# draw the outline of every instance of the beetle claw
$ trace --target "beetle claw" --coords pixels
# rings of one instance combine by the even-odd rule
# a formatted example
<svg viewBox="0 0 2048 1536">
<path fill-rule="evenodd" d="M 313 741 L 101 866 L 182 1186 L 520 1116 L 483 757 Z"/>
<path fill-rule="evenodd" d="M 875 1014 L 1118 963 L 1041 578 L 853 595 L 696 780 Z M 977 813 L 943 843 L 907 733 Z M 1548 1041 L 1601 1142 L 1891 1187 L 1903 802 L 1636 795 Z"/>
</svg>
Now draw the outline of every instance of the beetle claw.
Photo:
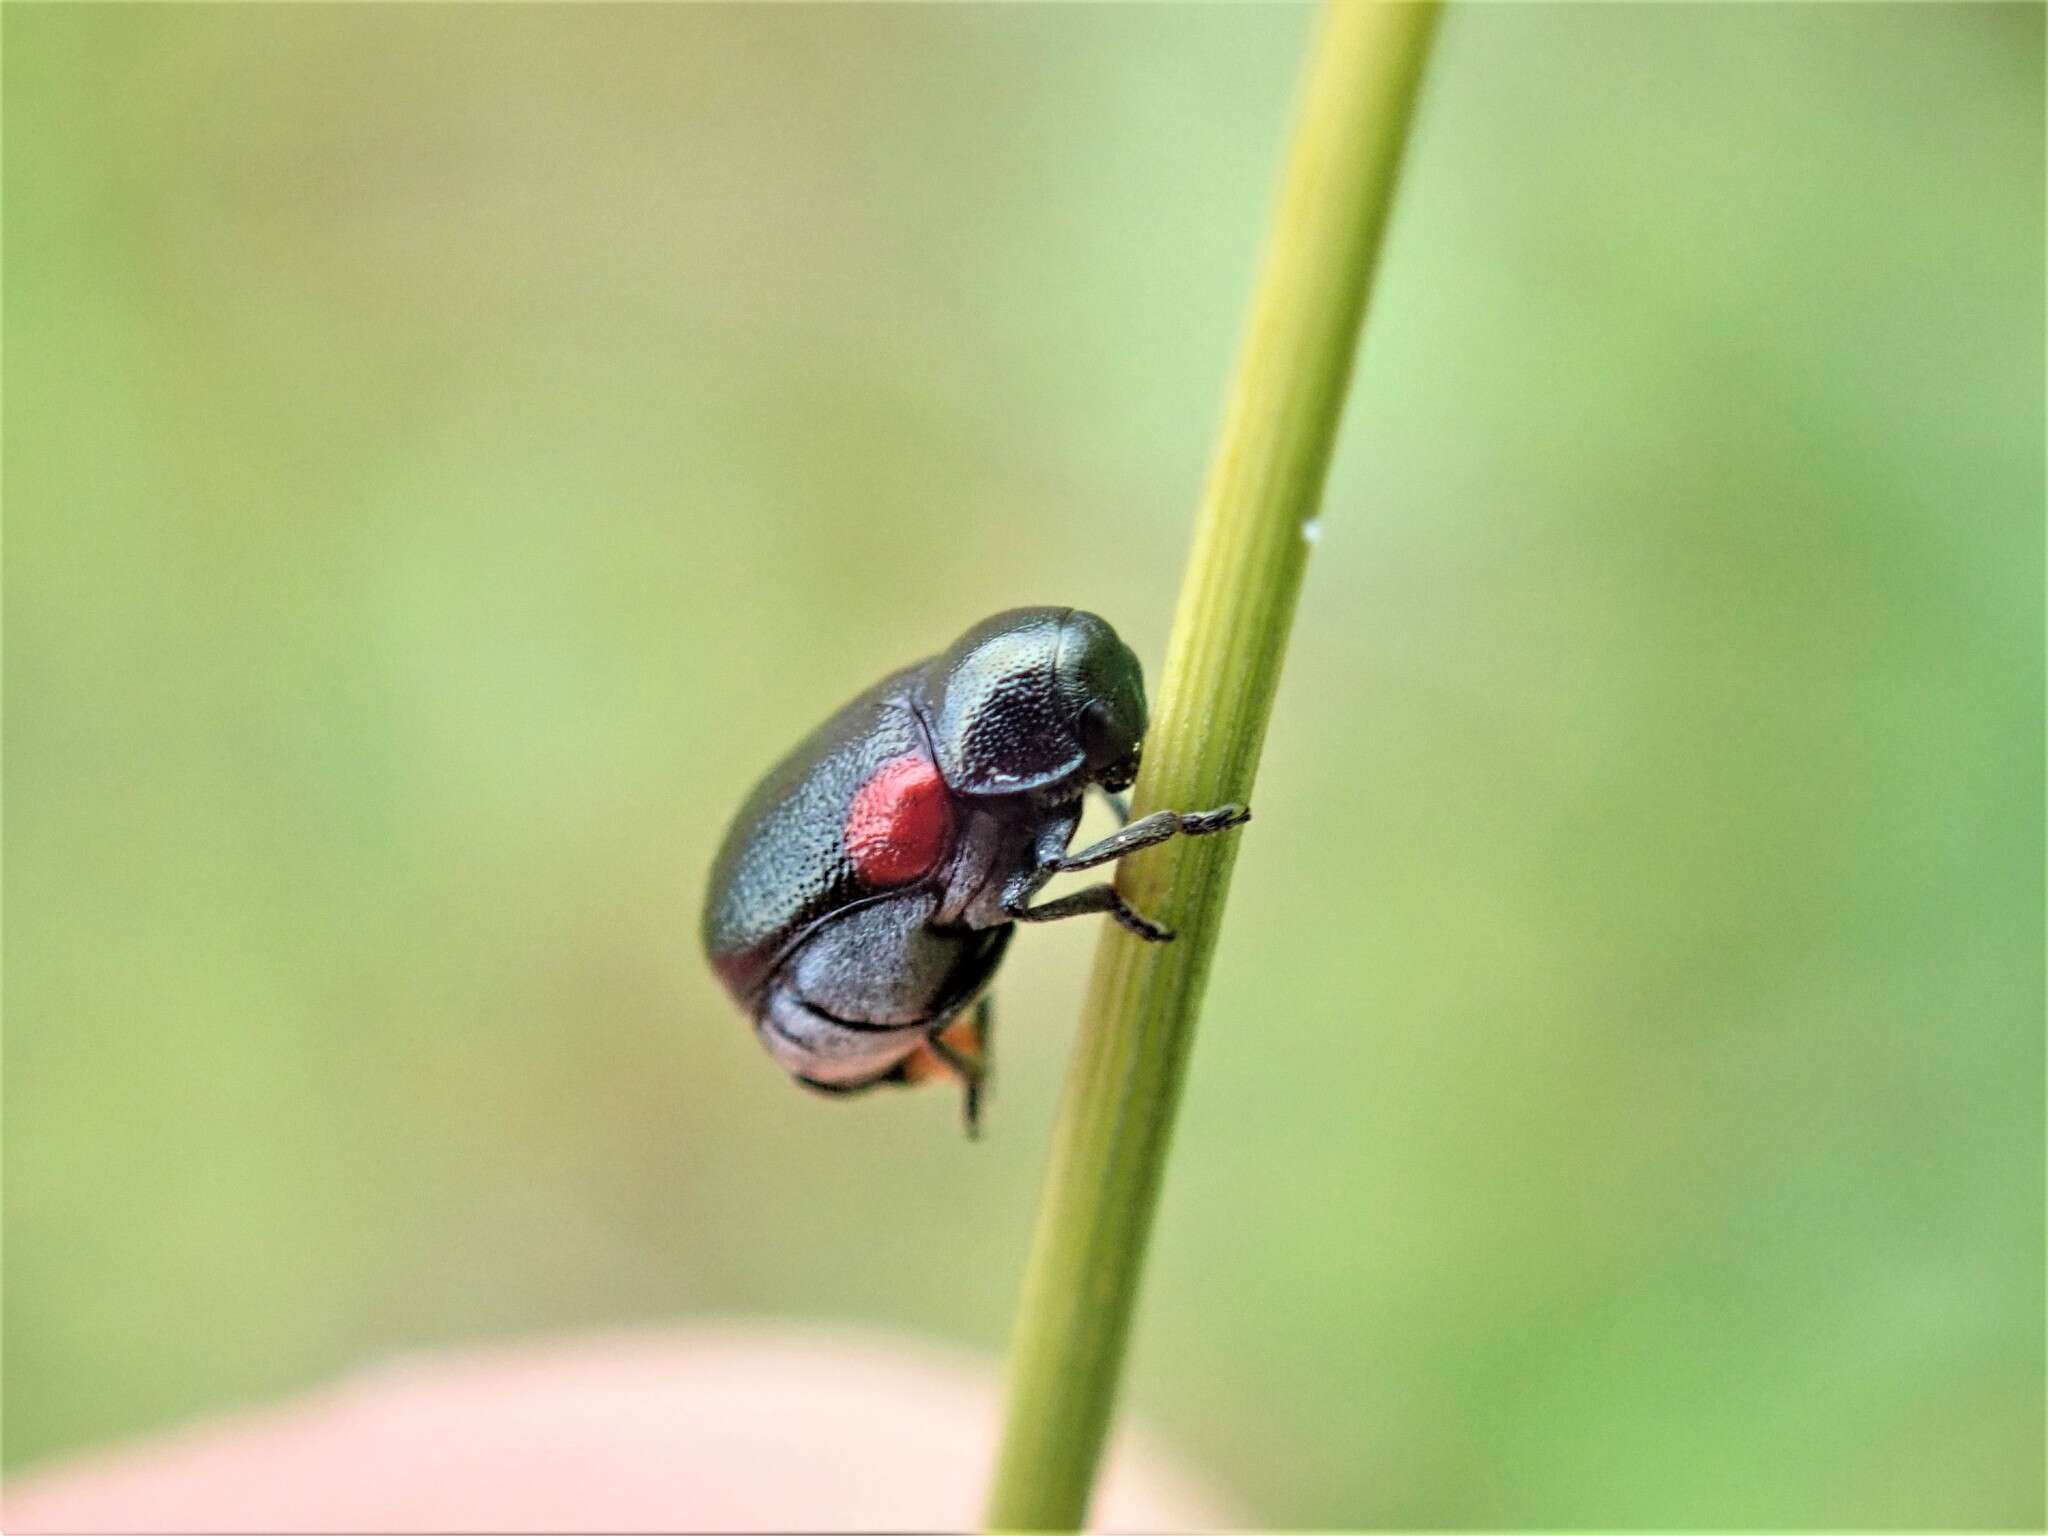
<svg viewBox="0 0 2048 1536">
<path fill-rule="evenodd" d="M 1174 930 L 1154 922 L 1135 912 L 1126 909 L 1113 913 L 1115 919 L 1124 927 L 1142 940 L 1155 943 L 1170 943 L 1177 936 Z"/>
<path fill-rule="evenodd" d="M 1251 818 L 1250 807 L 1230 803 L 1205 812 L 1187 814 L 1182 817 L 1181 830 L 1188 835 L 1200 835 L 1218 832 L 1246 824 Z"/>
</svg>

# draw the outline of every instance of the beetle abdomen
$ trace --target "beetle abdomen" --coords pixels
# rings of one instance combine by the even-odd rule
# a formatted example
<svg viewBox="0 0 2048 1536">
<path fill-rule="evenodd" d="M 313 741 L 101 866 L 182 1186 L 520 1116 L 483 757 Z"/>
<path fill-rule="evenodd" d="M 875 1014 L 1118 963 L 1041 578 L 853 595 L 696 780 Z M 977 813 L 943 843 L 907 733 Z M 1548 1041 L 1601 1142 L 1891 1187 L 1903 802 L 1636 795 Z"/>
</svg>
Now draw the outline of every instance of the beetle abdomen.
<svg viewBox="0 0 2048 1536">
<path fill-rule="evenodd" d="M 793 987 L 780 982 L 770 985 L 755 1023 L 761 1042 L 784 1070 L 814 1086 L 845 1088 L 871 1083 L 885 1076 L 919 1048 L 927 1032 L 920 1026 L 855 1028 L 820 1011 L 800 996 Z"/>
<path fill-rule="evenodd" d="M 844 1086 L 880 1078 L 916 1049 L 929 1033 L 970 1003 L 991 976 L 1012 932 L 1008 926 L 990 930 L 936 929 L 929 925 L 939 898 L 930 892 L 895 897 L 827 918 L 781 963 L 764 993 L 756 1020 L 764 1042 L 786 1069 L 815 1083 Z"/>
</svg>

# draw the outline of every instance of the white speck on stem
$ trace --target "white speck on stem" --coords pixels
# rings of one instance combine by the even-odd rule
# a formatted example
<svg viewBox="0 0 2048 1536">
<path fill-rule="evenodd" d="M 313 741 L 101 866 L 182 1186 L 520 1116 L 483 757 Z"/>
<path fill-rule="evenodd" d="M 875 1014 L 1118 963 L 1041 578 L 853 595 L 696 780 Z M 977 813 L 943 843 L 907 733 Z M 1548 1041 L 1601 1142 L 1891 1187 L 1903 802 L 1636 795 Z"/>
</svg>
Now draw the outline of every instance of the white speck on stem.
<svg viewBox="0 0 2048 1536">
<path fill-rule="evenodd" d="M 1315 545 L 1319 540 L 1321 532 L 1320 518 L 1311 518 L 1301 526 L 1301 536 L 1308 545 Z"/>
</svg>

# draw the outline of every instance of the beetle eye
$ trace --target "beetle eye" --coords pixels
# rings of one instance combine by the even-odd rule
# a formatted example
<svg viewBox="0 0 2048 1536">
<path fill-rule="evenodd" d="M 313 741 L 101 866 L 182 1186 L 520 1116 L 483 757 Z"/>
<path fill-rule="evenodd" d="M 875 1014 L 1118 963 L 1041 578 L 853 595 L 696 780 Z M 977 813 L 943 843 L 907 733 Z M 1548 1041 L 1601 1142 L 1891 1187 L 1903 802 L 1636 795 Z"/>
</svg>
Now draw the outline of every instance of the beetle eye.
<svg viewBox="0 0 2048 1536">
<path fill-rule="evenodd" d="M 1101 786 L 1115 794 L 1129 789 L 1136 779 L 1140 764 L 1141 749 L 1134 748 L 1128 756 L 1104 768 L 1097 776 Z"/>
<path fill-rule="evenodd" d="M 1077 722 L 1078 735 L 1091 767 L 1102 767 L 1122 753 L 1123 744 L 1115 740 L 1116 733 L 1108 700 L 1097 698 L 1089 703 L 1082 711 Z"/>
</svg>

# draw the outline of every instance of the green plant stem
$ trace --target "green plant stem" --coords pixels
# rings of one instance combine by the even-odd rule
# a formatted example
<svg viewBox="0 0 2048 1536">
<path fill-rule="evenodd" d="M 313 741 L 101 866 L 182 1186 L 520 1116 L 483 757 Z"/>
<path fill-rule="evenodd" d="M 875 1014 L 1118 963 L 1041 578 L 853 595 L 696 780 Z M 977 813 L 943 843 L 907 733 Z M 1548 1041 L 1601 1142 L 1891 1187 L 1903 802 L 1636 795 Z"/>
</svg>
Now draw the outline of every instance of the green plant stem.
<svg viewBox="0 0 2048 1536">
<path fill-rule="evenodd" d="M 1356 347 L 1356 340 L 1437 9 L 1432 0 L 1332 0 L 1314 50 L 1245 343 L 1186 572 L 1134 809 L 1198 810 L 1249 799 Z M 1008 1413 L 987 1521 L 995 1530 L 1072 1529 L 1083 1523 L 1106 1433 L 1193 1029 L 1238 843 L 1247 832 L 1173 841 L 1122 863 L 1118 885 L 1134 906 L 1177 929 L 1176 943 L 1149 945 L 1106 923 L 1054 1140 L 1013 1338 Z"/>
</svg>

